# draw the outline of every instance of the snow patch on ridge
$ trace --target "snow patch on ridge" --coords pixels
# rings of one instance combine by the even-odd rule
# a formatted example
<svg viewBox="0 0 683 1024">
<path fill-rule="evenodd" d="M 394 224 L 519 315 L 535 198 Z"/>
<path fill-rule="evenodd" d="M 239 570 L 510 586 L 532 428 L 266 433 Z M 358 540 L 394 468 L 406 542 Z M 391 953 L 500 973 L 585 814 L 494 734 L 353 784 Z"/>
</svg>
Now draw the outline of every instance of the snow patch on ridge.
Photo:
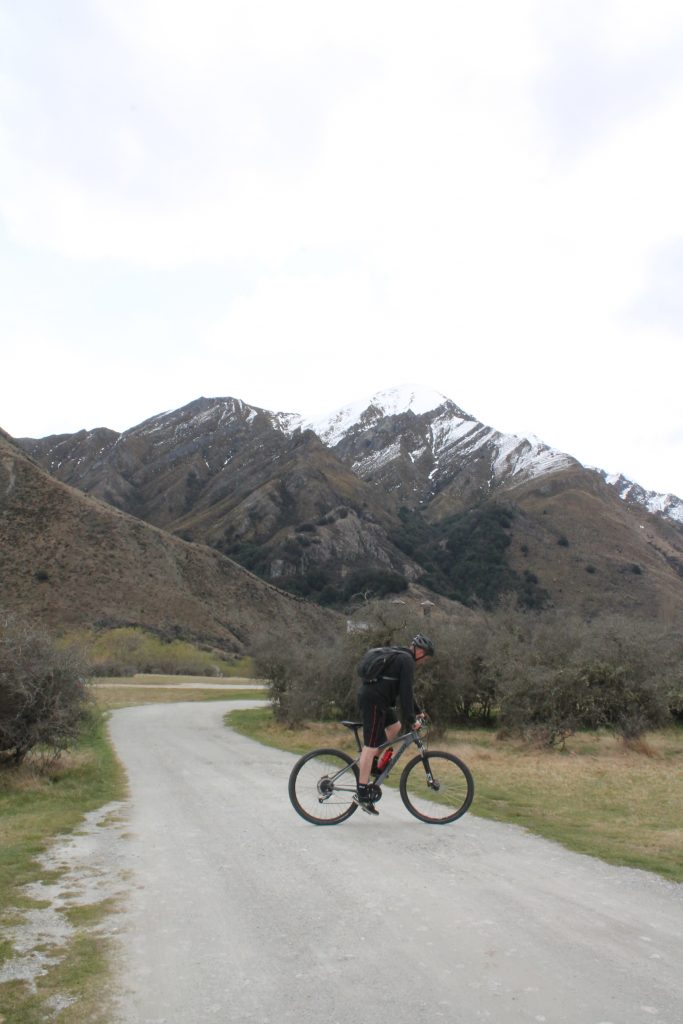
<svg viewBox="0 0 683 1024">
<path fill-rule="evenodd" d="M 649 512 L 675 521 L 683 524 L 683 501 L 677 496 L 670 493 L 664 494 L 652 491 L 647 491 L 638 484 L 619 473 L 608 474 L 604 471 L 597 470 L 603 477 L 606 483 L 616 489 L 621 499 L 639 504 Z"/>
<path fill-rule="evenodd" d="M 387 447 L 377 452 L 374 452 L 365 458 L 354 463 L 352 466 L 352 470 L 362 476 L 375 471 L 384 465 L 390 462 L 400 454 L 401 447 L 400 441 L 396 441 Z"/>
<path fill-rule="evenodd" d="M 436 418 L 432 423 L 433 448 L 435 456 L 439 455 L 474 431 L 482 426 L 476 421 L 468 419 L 461 419 L 446 414 Z"/>
<path fill-rule="evenodd" d="M 370 399 L 360 400 L 342 407 L 325 416 L 308 421 L 304 426 L 311 429 L 329 446 L 335 446 L 357 424 L 369 426 L 387 416 L 399 415 L 411 410 L 417 416 L 437 409 L 449 400 L 442 394 L 432 389 L 416 387 L 412 385 L 404 385 L 375 393 Z"/>
<path fill-rule="evenodd" d="M 527 438 L 514 435 L 504 435 L 494 432 L 491 439 L 497 448 L 497 453 L 492 465 L 494 478 L 502 476 L 521 476 L 532 477 L 570 467 L 576 461 L 571 457 L 536 440 L 532 442 Z"/>
</svg>

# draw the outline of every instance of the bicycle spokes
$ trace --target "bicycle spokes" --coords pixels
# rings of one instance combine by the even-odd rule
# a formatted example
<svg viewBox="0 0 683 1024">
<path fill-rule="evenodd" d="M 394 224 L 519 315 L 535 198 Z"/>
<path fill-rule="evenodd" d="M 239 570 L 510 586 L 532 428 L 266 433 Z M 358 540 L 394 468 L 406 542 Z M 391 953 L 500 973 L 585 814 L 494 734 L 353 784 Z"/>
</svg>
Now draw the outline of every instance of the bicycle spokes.
<svg viewBox="0 0 683 1024">
<path fill-rule="evenodd" d="M 352 800 L 356 791 L 357 769 L 354 760 L 342 751 L 330 749 L 314 750 L 298 760 L 291 772 L 289 783 L 289 797 L 296 811 L 307 820 L 315 824 L 335 824 L 344 820 L 354 812 L 357 806 Z"/>
<path fill-rule="evenodd" d="M 473 795 L 473 781 L 468 768 L 452 754 L 437 751 L 416 756 L 405 768 L 400 781 L 400 790 L 403 801 L 408 810 L 421 820 L 430 823 L 447 823 L 455 820 L 467 811 L 471 803 Z"/>
</svg>

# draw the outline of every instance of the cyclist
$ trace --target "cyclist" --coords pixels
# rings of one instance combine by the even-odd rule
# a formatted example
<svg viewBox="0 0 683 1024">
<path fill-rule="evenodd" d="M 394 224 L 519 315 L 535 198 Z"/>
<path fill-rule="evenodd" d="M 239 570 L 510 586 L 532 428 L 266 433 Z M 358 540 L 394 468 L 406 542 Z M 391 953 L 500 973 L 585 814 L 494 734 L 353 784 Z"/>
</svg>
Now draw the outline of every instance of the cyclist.
<svg viewBox="0 0 683 1024">
<path fill-rule="evenodd" d="M 413 690 L 414 666 L 422 662 L 426 656 L 433 656 L 435 648 L 432 642 L 422 634 L 417 634 L 411 641 L 408 647 L 397 647 L 398 652 L 386 671 L 377 681 L 361 684 L 358 693 L 358 705 L 363 723 L 363 746 L 359 761 L 359 779 L 354 800 L 367 813 L 375 815 L 379 814 L 369 794 L 369 781 L 374 759 L 378 756 L 378 745 L 396 738 L 401 732 L 401 724 L 396 711 L 396 704 L 399 699 L 406 728 L 419 729 L 421 709 L 415 700 Z"/>
</svg>

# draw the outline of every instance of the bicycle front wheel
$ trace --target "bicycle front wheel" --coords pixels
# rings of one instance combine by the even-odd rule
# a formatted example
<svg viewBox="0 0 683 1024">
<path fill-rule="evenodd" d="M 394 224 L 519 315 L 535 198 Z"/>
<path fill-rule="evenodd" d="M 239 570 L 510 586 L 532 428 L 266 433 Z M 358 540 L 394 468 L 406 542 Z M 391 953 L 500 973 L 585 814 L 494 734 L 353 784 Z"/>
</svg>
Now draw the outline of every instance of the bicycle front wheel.
<svg viewBox="0 0 683 1024">
<path fill-rule="evenodd" d="M 464 815 L 471 805 L 474 794 L 474 782 L 470 771 L 465 764 L 452 754 L 438 751 L 425 752 L 414 757 L 406 766 L 400 778 L 400 795 L 408 811 L 423 822 L 438 824 L 450 823 Z"/>
<path fill-rule="evenodd" d="M 353 797 L 357 789 L 357 767 L 353 759 L 343 751 L 332 749 L 318 749 L 305 754 L 294 766 L 289 777 L 289 796 L 294 809 L 307 821 L 317 825 L 333 825 L 343 822 L 358 809 Z"/>
</svg>

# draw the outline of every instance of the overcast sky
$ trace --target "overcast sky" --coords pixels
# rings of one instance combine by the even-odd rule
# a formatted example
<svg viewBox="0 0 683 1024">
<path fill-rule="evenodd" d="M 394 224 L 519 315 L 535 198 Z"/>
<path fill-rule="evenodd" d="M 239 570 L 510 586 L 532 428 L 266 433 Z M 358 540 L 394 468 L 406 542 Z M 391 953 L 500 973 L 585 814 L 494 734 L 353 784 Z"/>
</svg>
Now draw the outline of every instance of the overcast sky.
<svg viewBox="0 0 683 1024">
<path fill-rule="evenodd" d="M 13 436 L 39 436 L 101 426 L 122 430 L 201 396 L 232 396 L 268 409 L 315 415 L 410 380 L 437 389 L 484 423 L 507 432 L 533 435 L 591 465 L 626 474 L 651 490 L 683 494 L 683 6 L 679 0 L 422 0 L 347 0 L 342 4 L 318 0 L 0 0 L 0 425 Z"/>
</svg>

